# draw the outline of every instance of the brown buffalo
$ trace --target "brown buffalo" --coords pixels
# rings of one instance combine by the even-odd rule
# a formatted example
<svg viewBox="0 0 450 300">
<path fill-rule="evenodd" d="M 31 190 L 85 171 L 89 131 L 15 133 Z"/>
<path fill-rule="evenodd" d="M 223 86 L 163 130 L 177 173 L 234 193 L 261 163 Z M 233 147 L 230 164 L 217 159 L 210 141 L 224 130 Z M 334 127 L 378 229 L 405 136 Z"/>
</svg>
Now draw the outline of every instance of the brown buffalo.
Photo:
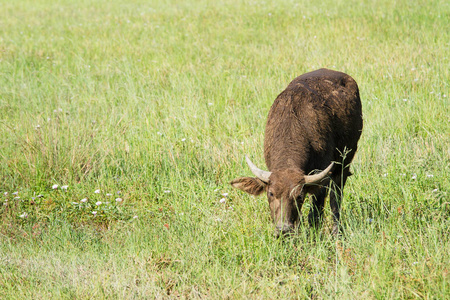
<svg viewBox="0 0 450 300">
<path fill-rule="evenodd" d="M 347 177 L 351 175 L 349 166 L 355 154 L 363 126 L 362 111 L 358 86 L 354 79 L 347 74 L 326 69 L 321 69 L 296 77 L 281 94 L 277 97 L 270 110 L 266 125 L 264 145 L 264 158 L 269 171 L 260 170 L 246 156 L 246 161 L 255 177 L 242 177 L 231 181 L 231 185 L 253 195 L 258 195 L 265 191 L 268 198 L 272 218 L 276 227 L 276 234 L 291 232 L 300 215 L 300 211 L 306 195 L 311 193 L 312 203 L 308 218 L 311 226 L 318 226 L 322 217 L 325 198 L 330 187 L 330 204 L 334 221 L 332 233 L 336 235 L 339 231 L 340 204 Z M 316 174 L 315 170 L 323 170 Z"/>
</svg>

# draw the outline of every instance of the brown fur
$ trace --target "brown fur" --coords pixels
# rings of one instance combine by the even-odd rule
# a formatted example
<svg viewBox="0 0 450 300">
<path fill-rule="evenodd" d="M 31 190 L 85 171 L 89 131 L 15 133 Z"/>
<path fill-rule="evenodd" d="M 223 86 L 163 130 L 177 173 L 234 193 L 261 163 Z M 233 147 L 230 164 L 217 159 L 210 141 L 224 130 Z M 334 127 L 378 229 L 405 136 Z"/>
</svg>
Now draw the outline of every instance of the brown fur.
<svg viewBox="0 0 450 300">
<path fill-rule="evenodd" d="M 233 186 L 253 194 L 260 194 L 265 188 L 268 197 L 273 219 L 279 231 L 292 230 L 294 222 L 298 219 L 305 195 L 309 193 L 313 195 L 313 204 L 309 216 L 311 225 L 317 225 L 322 215 L 324 199 L 327 193 L 325 186 L 329 184 L 329 180 L 322 181 L 320 186 L 304 186 L 304 176 L 316 170 L 324 170 L 332 161 L 336 162 L 337 167 L 333 168 L 330 177 L 337 187 L 330 195 L 330 204 L 332 208 L 335 224 L 333 232 L 338 233 L 340 209 L 340 202 L 347 177 L 351 175 L 349 165 L 357 149 L 357 143 L 360 137 L 363 125 L 361 103 L 357 84 L 349 75 L 339 72 L 326 69 L 320 69 L 300 76 L 294 79 L 282 93 L 277 97 L 270 110 L 266 125 L 264 145 L 264 155 L 267 167 L 272 173 L 269 182 L 250 180 L 255 178 L 240 178 L 231 182 Z M 341 155 L 348 150 L 344 159 Z"/>
</svg>

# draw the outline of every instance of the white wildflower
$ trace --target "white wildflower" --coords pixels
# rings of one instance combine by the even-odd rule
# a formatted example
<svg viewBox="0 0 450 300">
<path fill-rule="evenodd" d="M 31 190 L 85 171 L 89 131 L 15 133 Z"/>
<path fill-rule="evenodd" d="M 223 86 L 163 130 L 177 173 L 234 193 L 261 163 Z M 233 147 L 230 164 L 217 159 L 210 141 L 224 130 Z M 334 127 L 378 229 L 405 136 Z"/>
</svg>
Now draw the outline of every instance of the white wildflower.
<svg viewBox="0 0 450 300">
<path fill-rule="evenodd" d="M 18 191 L 14 192 L 11 194 L 17 196 L 18 195 Z M 7 195 L 7 194 L 8 193 L 4 194 Z"/>
<path fill-rule="evenodd" d="M 88 201 L 88 199 L 86 198 L 84 198 L 79 201 L 82 203 L 84 203 Z"/>
<path fill-rule="evenodd" d="M 223 193 L 222 196 L 227 197 L 228 195 L 228 193 Z"/>
<path fill-rule="evenodd" d="M 98 189 L 94 191 L 94 193 L 99 194 L 100 193 L 100 189 Z"/>
<path fill-rule="evenodd" d="M 102 203 L 103 202 L 99 201 L 95 203 L 97 206 L 101 205 Z"/>
<path fill-rule="evenodd" d="M 431 178 L 435 176 L 432 174 L 427 174 L 426 177 Z"/>
<path fill-rule="evenodd" d="M 413 177 L 412 175 L 411 179 L 416 180 L 417 179 L 417 175 L 415 174 L 413 174 Z"/>
<path fill-rule="evenodd" d="M 226 198 L 222 198 L 218 201 L 221 203 L 225 203 L 226 202 Z"/>
<path fill-rule="evenodd" d="M 97 211 L 92 211 L 92 213 L 95 217 L 97 213 Z"/>
<path fill-rule="evenodd" d="M 54 184 L 52 187 L 52 189 L 57 189 L 59 185 L 58 184 Z"/>
<path fill-rule="evenodd" d="M 68 189 L 68 185 L 64 185 L 62 186 L 61 187 L 62 190 L 67 190 Z"/>
<path fill-rule="evenodd" d="M 124 200 L 121 198 L 116 198 L 115 201 L 117 202 L 121 202 Z"/>
<path fill-rule="evenodd" d="M 164 190 L 164 193 L 171 193 L 171 191 L 169 190 Z"/>
<path fill-rule="evenodd" d="M 28 216 L 29 215 L 25 212 L 18 217 L 23 218 L 27 218 Z"/>
<path fill-rule="evenodd" d="M 134 217 L 133 215 L 133 219 L 137 219 L 138 217 L 136 214 Z"/>
<path fill-rule="evenodd" d="M 107 193 L 107 194 L 105 195 L 109 197 L 113 195 L 111 193 Z"/>
</svg>

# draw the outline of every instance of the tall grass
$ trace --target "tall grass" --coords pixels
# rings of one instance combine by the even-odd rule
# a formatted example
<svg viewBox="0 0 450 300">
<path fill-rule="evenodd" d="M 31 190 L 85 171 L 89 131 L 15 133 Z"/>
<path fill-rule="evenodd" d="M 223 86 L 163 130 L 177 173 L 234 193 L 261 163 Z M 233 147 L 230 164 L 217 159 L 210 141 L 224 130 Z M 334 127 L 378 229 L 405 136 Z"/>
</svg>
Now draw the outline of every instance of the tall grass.
<svg viewBox="0 0 450 300">
<path fill-rule="evenodd" d="M 209 1 L 19 1 L 0 1 L 0 295 L 8 299 L 39 298 L 341 298 L 346 299 L 449 298 L 450 152 L 449 58 L 450 48 L 450 5 L 445 1 L 324 1 L 320 3 L 288 1 L 228 1 L 221 3 Z M 345 233 L 341 239 L 331 239 L 329 207 L 323 229 L 316 233 L 301 225 L 297 236 L 283 241 L 274 238 L 267 202 L 230 189 L 229 180 L 250 173 L 243 159 L 246 153 L 263 167 L 262 149 L 265 120 L 272 101 L 294 77 L 322 66 L 349 73 L 359 84 L 363 104 L 364 130 L 352 168 L 355 175 L 350 178 L 344 192 L 342 219 Z"/>
</svg>

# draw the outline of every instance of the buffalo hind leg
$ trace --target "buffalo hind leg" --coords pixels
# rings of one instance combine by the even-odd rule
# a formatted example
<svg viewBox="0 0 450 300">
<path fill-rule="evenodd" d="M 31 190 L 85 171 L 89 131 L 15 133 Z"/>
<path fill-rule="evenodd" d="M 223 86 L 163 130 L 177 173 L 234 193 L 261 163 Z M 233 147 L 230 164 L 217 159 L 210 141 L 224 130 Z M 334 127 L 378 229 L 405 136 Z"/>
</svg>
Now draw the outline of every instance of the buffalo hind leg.
<svg viewBox="0 0 450 300">
<path fill-rule="evenodd" d="M 324 208 L 324 204 L 326 195 L 326 188 L 322 187 L 320 190 L 311 196 L 311 207 L 308 215 L 308 219 L 310 226 L 316 229 L 317 228 L 321 225 Z"/>
</svg>

